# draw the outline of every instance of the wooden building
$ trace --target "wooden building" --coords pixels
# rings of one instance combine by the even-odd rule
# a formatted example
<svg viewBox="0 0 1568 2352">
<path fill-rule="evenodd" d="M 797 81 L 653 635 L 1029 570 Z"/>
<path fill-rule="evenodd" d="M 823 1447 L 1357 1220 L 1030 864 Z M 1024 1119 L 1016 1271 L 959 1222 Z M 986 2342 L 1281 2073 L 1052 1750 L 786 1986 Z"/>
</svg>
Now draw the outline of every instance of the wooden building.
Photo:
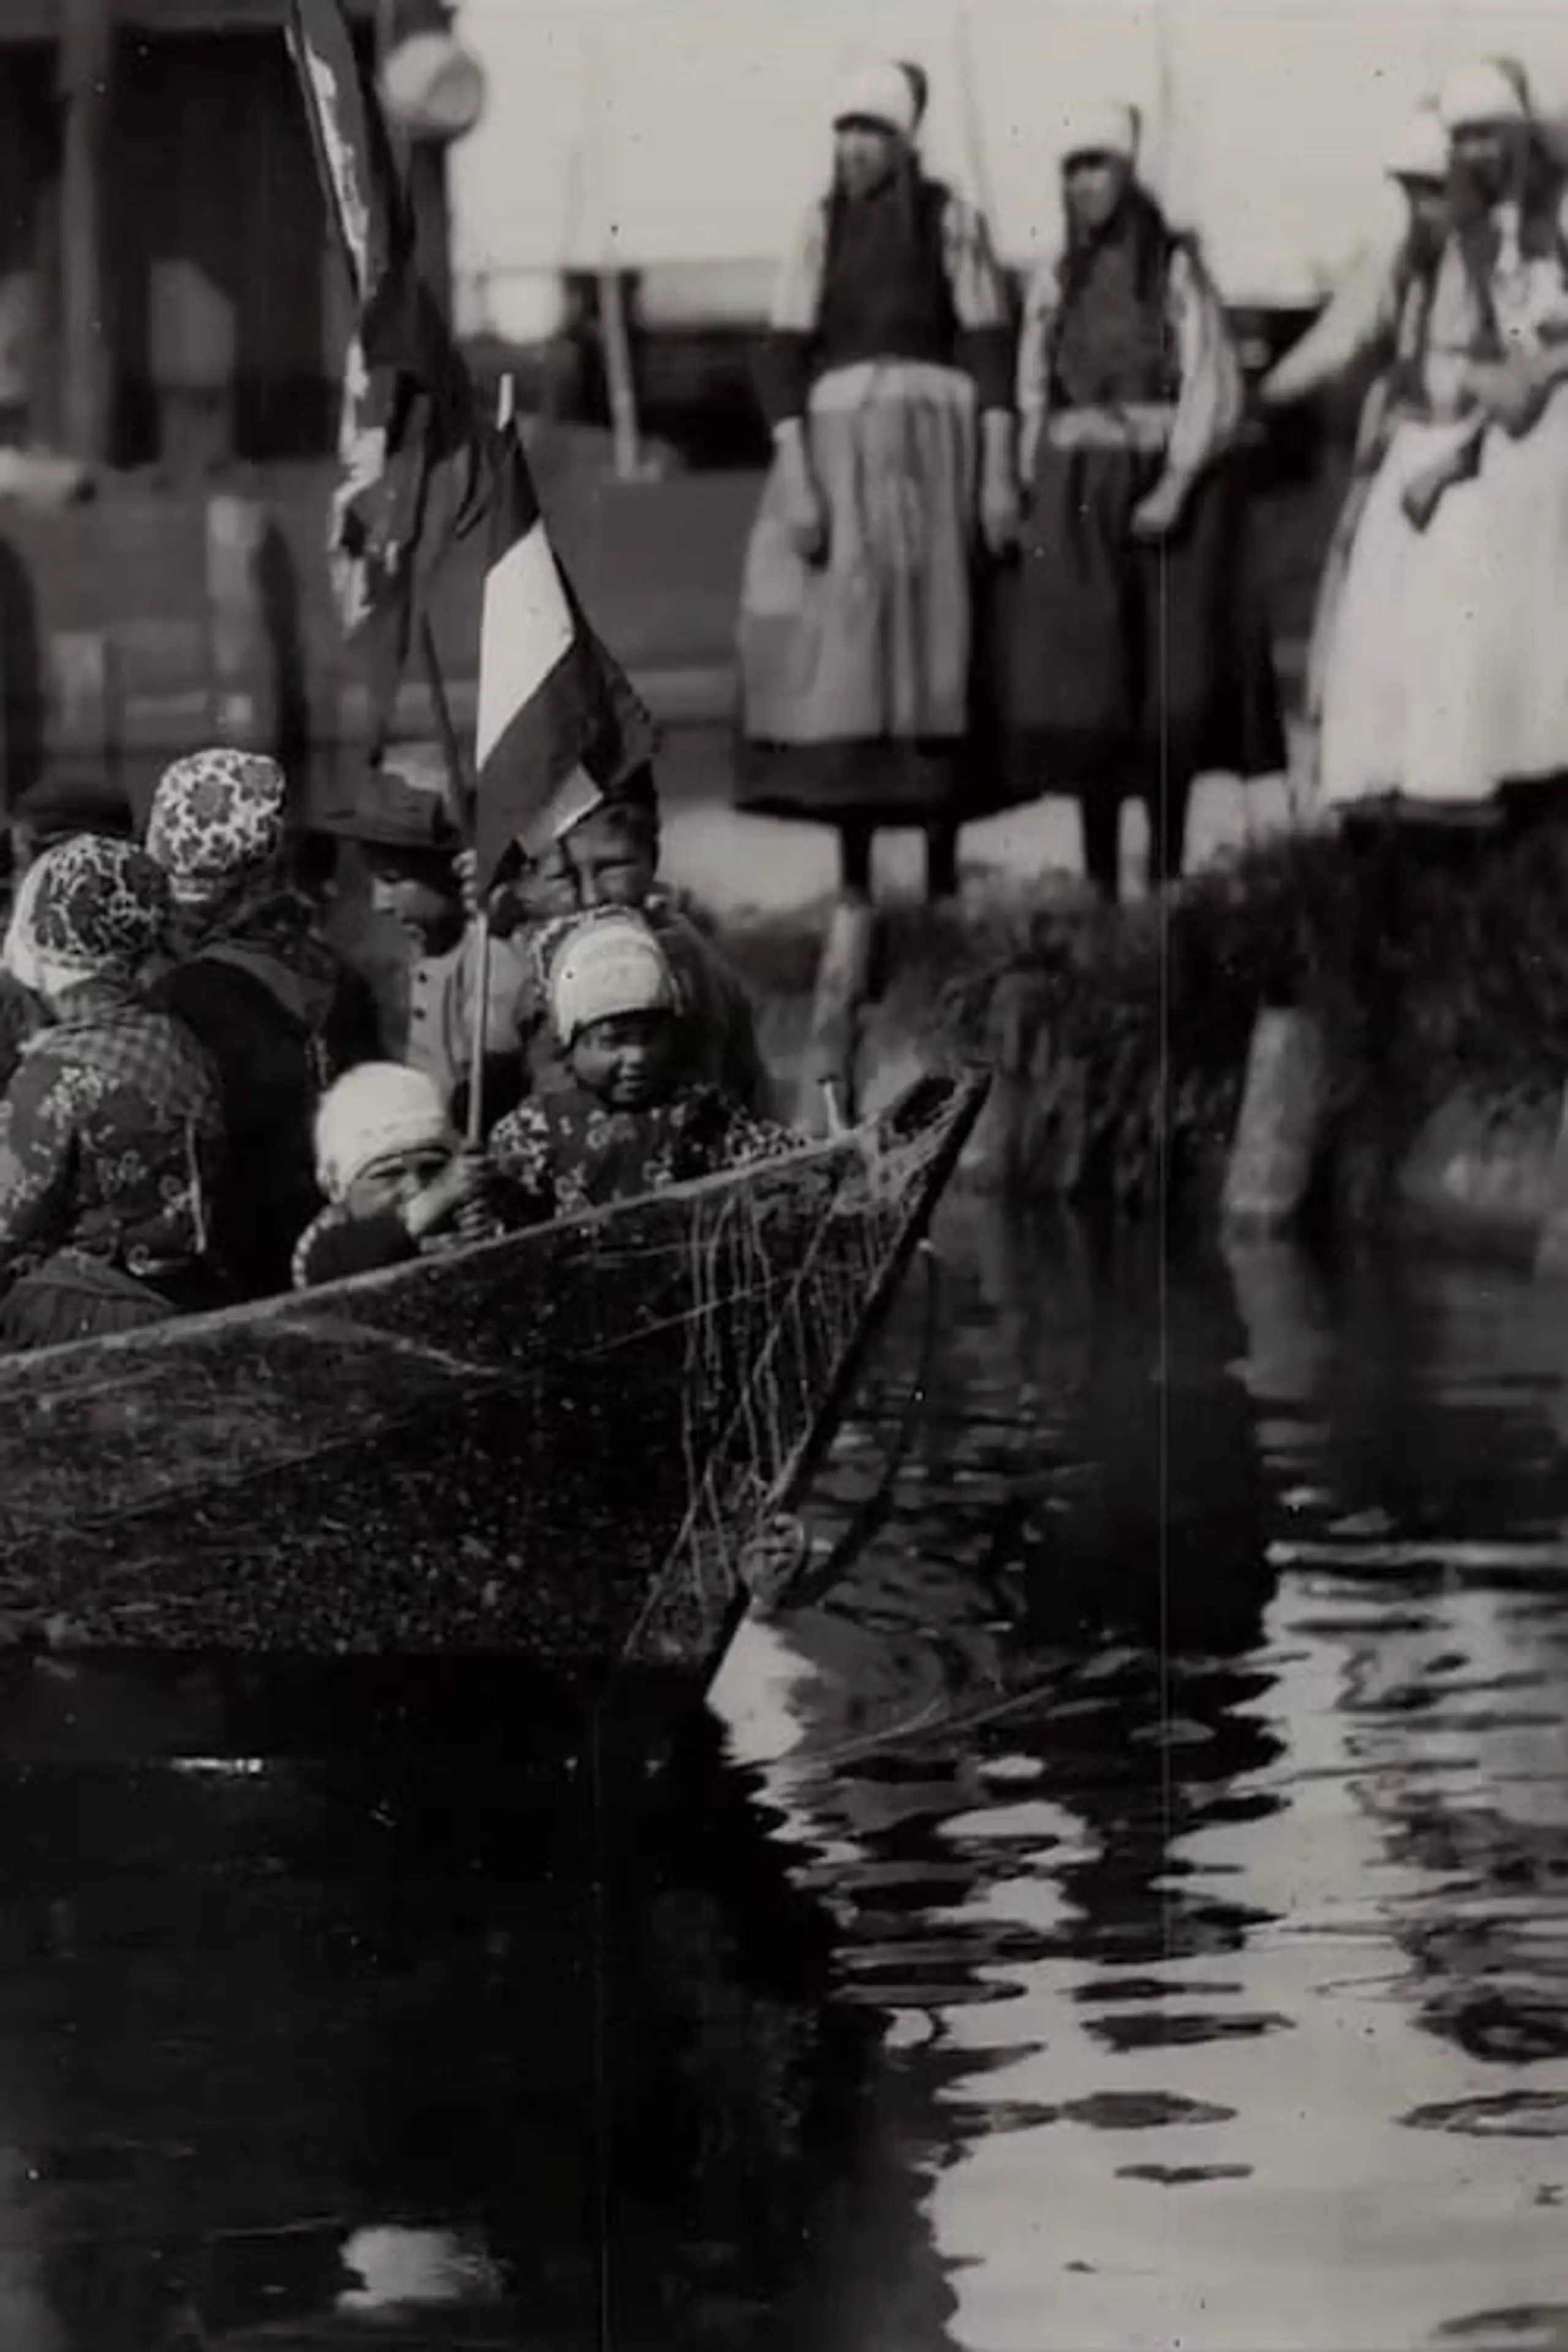
<svg viewBox="0 0 1568 2352">
<path fill-rule="evenodd" d="M 283 33 L 283 0 L 4 0 L 0 7 L 0 443 L 32 442 L 118 467 L 158 463 L 175 474 L 204 471 L 233 458 L 263 463 L 323 455 L 331 446 L 346 312 L 342 272 L 325 240 L 323 210 Z M 348 0 L 367 46 L 406 21 L 407 0 Z M 437 274 L 446 269 L 444 173 L 439 155 L 417 158 L 436 235 Z"/>
</svg>

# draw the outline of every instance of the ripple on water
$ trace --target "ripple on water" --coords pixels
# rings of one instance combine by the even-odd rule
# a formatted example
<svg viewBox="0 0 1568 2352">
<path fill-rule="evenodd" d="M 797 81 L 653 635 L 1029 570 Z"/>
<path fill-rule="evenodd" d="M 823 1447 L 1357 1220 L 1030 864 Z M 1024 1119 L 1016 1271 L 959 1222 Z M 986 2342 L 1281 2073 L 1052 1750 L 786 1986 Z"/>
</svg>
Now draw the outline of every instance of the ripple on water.
<svg viewBox="0 0 1568 2352">
<path fill-rule="evenodd" d="M 1437 2332 L 1441 2340 L 1509 2345 L 1512 2352 L 1568 2352 L 1568 2305 L 1533 2305 L 1480 2312 L 1445 2324 Z"/>
<path fill-rule="evenodd" d="M 1086 2125 L 1094 2129 L 1113 2132 L 1224 2124 L 1237 2119 L 1237 2111 L 1228 2106 L 1159 2091 L 1099 2092 L 1062 2105 L 1058 2112 L 1061 2119 Z"/>
<path fill-rule="evenodd" d="M 1121 2054 L 1142 2051 L 1258 2039 L 1293 2029 L 1293 2021 L 1281 2014 L 1223 2014 L 1152 2011 L 1135 2013 L 1120 2012 L 1095 2021 L 1090 2030 L 1103 2047 Z"/>
<path fill-rule="evenodd" d="M 1533 1294 L 1490 1280 L 1446 1327 L 1447 1274 L 1402 1273 L 1388 1251 L 1327 1300 L 1217 1286 L 1175 1257 L 1130 1284 L 1016 1255 L 996 1274 L 996 1298 L 1035 1300 L 1038 1360 L 1015 1366 L 1052 1417 L 1021 1404 L 1010 1441 L 994 1353 L 1018 1336 L 994 1317 L 965 1332 L 962 1282 L 947 1348 L 941 1454 L 894 1536 L 837 1600 L 837 1642 L 808 1633 L 794 1795 L 815 1815 L 802 1840 L 875 1857 L 846 1919 L 837 1983 L 885 2015 L 888 2084 L 952 2309 L 877 2347 L 942 2338 L 961 2352 L 1037 2352 L 1040 2344 L 1298 2347 L 1364 2344 L 1446 2340 L 1568 2350 L 1562 2224 L 1568 2093 L 1553 2089 L 1568 2029 L 1568 1752 L 1558 1700 L 1568 1668 L 1568 1349 L 1554 1332 L 1510 1383 Z M 879 1725 L 902 1727 L 896 1768 L 837 1745 Z M 980 1443 L 985 1479 L 952 1478 L 946 1456 Z M 1019 1504 L 994 1543 L 985 1524 L 994 1491 Z"/>
<path fill-rule="evenodd" d="M 1230 2180 L 1243 2180 L 1254 2178 L 1254 2168 L 1247 2165 L 1168 2166 L 1148 2164 L 1117 2168 L 1116 2178 L 1123 2179 L 1147 2182 L 1163 2187 L 1195 2186 Z"/>
<path fill-rule="evenodd" d="M 1498 2137 L 1546 2138 L 1568 2137 L 1568 2092 L 1529 2092 L 1520 2091 L 1417 2107 L 1400 2119 L 1407 2127 L 1488 2138 Z"/>
</svg>

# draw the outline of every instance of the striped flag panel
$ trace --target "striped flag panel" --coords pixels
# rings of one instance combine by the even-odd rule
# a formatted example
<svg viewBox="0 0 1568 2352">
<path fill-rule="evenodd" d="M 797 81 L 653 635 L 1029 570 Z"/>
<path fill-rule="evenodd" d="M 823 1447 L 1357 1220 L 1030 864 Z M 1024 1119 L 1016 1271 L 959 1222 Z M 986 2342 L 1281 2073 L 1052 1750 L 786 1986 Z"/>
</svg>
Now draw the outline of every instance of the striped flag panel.
<svg viewBox="0 0 1568 2352">
<path fill-rule="evenodd" d="M 652 721 L 618 666 L 588 625 L 551 543 L 524 452 L 514 427 L 495 435 L 489 559 L 483 602 L 477 744 L 478 782 L 476 840 L 481 886 L 489 883 L 513 840 L 534 859 L 602 797 L 651 759 L 655 741 Z"/>
</svg>

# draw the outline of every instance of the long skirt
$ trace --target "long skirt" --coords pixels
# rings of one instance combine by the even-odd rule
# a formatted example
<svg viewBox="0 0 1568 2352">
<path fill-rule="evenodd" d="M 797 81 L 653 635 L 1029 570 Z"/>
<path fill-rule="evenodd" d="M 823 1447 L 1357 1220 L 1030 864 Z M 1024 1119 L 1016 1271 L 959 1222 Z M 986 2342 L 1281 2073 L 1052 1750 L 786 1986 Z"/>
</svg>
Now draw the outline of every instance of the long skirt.
<svg viewBox="0 0 1568 2352">
<path fill-rule="evenodd" d="M 1313 777 L 1317 777 L 1329 663 L 1350 570 L 1351 558 L 1375 477 L 1373 469 L 1353 472 L 1331 532 L 1317 589 L 1308 649 L 1302 714 L 1306 725 Z"/>
<path fill-rule="evenodd" d="M 1417 812 L 1459 814 L 1486 808 L 1501 785 L 1551 782 L 1568 774 L 1568 677 L 1563 614 L 1568 612 L 1568 394 L 1559 392 L 1534 427 L 1520 440 L 1488 427 L 1474 476 L 1448 486 L 1424 530 L 1415 527 L 1403 510 L 1403 492 L 1457 438 L 1454 425 L 1409 421 L 1397 429 L 1372 487 L 1353 544 L 1325 666 L 1321 762 L 1323 798 L 1339 809 L 1396 796 Z"/>
<path fill-rule="evenodd" d="M 1252 573 L 1247 470 L 1240 457 L 1220 461 L 1195 483 L 1177 530 L 1159 545 L 1144 545 L 1131 534 L 1133 510 L 1163 472 L 1160 454 L 1131 447 L 1055 447 L 1046 436 L 1037 460 L 1031 507 L 1006 634 L 1004 713 L 1008 782 L 1017 792 L 1123 795 L 1163 778 L 1180 787 L 1210 772 L 1252 778 L 1282 771 L 1285 745 L 1270 633 Z"/>
<path fill-rule="evenodd" d="M 789 538 L 781 467 L 767 481 L 745 559 L 737 627 L 742 720 L 735 801 L 744 811 L 843 824 L 894 824 L 961 820 L 999 806 L 984 750 L 984 582 L 975 535 L 976 424 L 973 383 L 954 370 L 891 361 L 847 367 L 826 374 L 813 389 L 807 422 L 811 456 L 829 518 L 826 562 L 807 564 Z"/>
</svg>

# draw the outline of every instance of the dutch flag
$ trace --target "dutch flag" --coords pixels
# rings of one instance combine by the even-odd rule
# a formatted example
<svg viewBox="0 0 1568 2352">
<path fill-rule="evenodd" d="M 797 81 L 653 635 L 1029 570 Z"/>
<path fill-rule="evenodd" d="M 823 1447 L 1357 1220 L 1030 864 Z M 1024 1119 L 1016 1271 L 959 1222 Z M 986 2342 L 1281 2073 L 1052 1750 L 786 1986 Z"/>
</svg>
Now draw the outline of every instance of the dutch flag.
<svg viewBox="0 0 1568 2352">
<path fill-rule="evenodd" d="M 554 553 L 517 428 L 510 421 L 496 430 L 489 490 L 491 541 L 483 599 L 476 749 L 477 771 L 476 847 L 481 885 L 489 881 L 514 840 L 532 860 L 653 755 L 653 723 L 623 672 L 589 626 Z"/>
</svg>

